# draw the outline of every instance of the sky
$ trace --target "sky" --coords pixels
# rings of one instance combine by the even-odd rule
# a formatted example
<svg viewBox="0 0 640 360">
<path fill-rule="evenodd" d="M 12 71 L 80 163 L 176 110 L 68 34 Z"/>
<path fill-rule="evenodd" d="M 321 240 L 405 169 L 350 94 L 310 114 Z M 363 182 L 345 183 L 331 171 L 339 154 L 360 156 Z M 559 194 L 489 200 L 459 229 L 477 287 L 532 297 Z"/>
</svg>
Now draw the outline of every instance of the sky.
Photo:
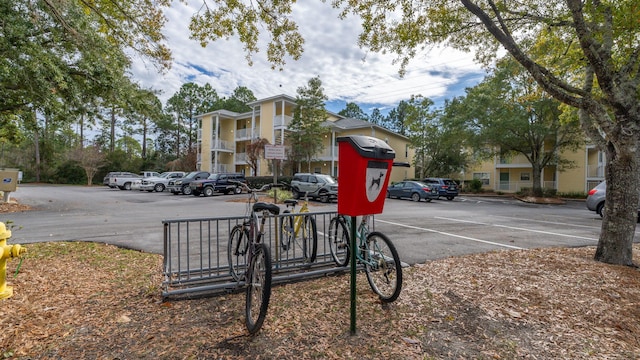
<svg viewBox="0 0 640 360">
<path fill-rule="evenodd" d="M 188 26 L 190 17 L 199 10 L 203 0 L 188 0 L 188 3 L 176 2 L 165 12 L 168 20 L 164 31 L 174 58 L 172 69 L 161 75 L 149 60 L 134 58 L 132 77 L 144 87 L 162 91 L 159 96 L 163 103 L 181 88 L 182 83 L 193 82 L 200 85 L 209 83 L 221 97 L 228 97 L 237 86 L 244 86 L 251 90 L 258 99 L 284 94 L 295 97 L 298 88 L 307 86 L 309 79 L 319 76 L 328 99 L 326 109 L 335 113 L 345 108 L 347 102 L 354 102 L 368 115 L 375 107 L 385 114 L 402 100 L 408 100 L 413 95 L 420 95 L 431 98 L 439 108 L 443 101 L 464 94 L 465 87 L 472 87 L 482 80 L 486 72 L 473 61 L 473 54 L 461 52 L 446 48 L 433 49 L 419 54 L 410 63 L 403 78 L 399 76 L 399 65 L 393 63 L 394 56 L 371 52 L 357 47 L 357 37 L 361 30 L 359 19 L 352 17 L 340 21 L 337 10 L 320 0 L 295 2 L 293 15 L 305 40 L 303 56 L 298 60 L 287 59 L 283 71 L 272 70 L 264 51 L 253 55 L 253 66 L 248 65 L 242 43 L 235 38 L 213 42 L 202 48 L 199 42 L 190 39 Z M 267 38 L 261 33 L 260 50 L 266 50 Z"/>
</svg>

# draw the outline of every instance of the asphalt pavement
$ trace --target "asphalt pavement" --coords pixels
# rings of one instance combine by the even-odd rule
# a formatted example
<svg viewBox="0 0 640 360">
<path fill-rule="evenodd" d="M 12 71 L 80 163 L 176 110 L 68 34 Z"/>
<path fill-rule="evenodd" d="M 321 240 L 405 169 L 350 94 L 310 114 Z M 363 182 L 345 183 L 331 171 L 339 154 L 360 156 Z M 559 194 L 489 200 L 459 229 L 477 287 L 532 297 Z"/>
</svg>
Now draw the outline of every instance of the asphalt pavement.
<svg viewBox="0 0 640 360">
<path fill-rule="evenodd" d="M 557 246 L 575 246 L 596 245 L 600 231 L 601 219 L 594 213 L 587 210 L 582 201 L 569 201 L 562 205 L 545 205 L 524 203 L 507 197 L 480 197 L 463 195 L 451 201 L 443 199 L 430 202 L 413 202 L 408 200 L 386 199 L 383 213 L 376 215 L 375 229 L 384 232 L 392 239 L 403 261 L 412 264 L 440 258 L 481 252 Z M 0 214 L 0 222 L 11 221 L 13 235 L 9 242 L 22 244 L 51 241 L 96 241 L 157 254 L 163 254 L 163 220 L 240 216 L 245 213 L 246 204 L 240 201 L 248 195 L 217 195 L 210 198 L 136 191 L 123 191 L 102 186 L 35 185 L 23 184 L 11 195 L 21 203 L 33 206 L 33 211 Z M 336 205 L 312 202 L 311 211 L 336 211 Z"/>
</svg>

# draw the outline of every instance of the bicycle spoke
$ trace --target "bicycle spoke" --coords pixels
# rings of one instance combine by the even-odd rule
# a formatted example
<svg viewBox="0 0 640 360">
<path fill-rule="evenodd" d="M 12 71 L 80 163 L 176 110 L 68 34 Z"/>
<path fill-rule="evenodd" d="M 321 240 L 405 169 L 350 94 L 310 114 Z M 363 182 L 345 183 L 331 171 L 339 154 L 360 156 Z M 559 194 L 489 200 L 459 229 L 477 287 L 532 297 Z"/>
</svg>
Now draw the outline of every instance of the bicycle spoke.
<svg viewBox="0 0 640 360">
<path fill-rule="evenodd" d="M 384 234 L 377 232 L 372 232 L 367 236 L 366 253 L 364 253 L 365 270 L 369 284 L 378 295 L 383 302 L 391 302 L 397 299 L 400 293 L 402 285 L 402 270 L 400 261 L 396 250 L 392 243 Z"/>
<path fill-rule="evenodd" d="M 246 297 L 246 324 L 248 331 L 252 334 L 256 333 L 261 327 L 265 318 L 269 303 L 271 291 L 271 261 L 268 247 L 264 244 L 256 244 L 248 273 Z"/>
</svg>

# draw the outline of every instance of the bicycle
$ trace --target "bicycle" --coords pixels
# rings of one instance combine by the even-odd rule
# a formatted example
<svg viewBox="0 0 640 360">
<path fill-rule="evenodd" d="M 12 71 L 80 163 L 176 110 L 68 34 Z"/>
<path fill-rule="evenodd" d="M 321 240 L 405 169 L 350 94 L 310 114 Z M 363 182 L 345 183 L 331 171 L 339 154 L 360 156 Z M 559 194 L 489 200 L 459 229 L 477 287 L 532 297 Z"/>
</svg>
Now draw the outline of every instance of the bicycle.
<svg viewBox="0 0 640 360">
<path fill-rule="evenodd" d="M 317 227 L 315 219 L 311 216 L 307 215 L 289 215 L 282 217 L 280 230 L 282 250 L 286 252 L 295 246 L 293 254 L 295 258 L 297 252 L 295 248 L 299 249 L 299 254 L 305 262 L 311 263 L 315 261 L 317 253 Z M 305 192 L 304 202 L 297 212 L 295 212 L 295 207 L 298 203 L 298 200 L 288 199 L 283 202 L 288 209 L 283 211 L 282 215 L 291 214 L 303 214 L 309 212 L 308 205 L 308 198 Z"/>
<path fill-rule="evenodd" d="M 246 305 L 245 309 L 246 321 L 246 327 L 250 334 L 254 334 L 261 328 L 264 321 L 270 300 L 272 273 L 270 249 L 262 241 L 266 219 L 271 216 L 277 216 L 281 209 L 276 205 L 257 201 L 257 193 L 270 189 L 272 185 L 268 184 L 259 189 L 251 189 L 245 183 L 235 182 L 249 192 L 249 201 L 247 206 L 248 218 L 241 223 L 234 226 L 231 231 L 228 244 L 228 258 L 231 276 L 238 282 L 243 280 L 246 287 Z"/>
<path fill-rule="evenodd" d="M 372 289 L 379 297 L 382 302 L 387 303 L 393 302 L 399 297 L 402 286 L 402 266 L 396 248 L 388 237 L 379 231 L 369 232 L 368 222 L 370 215 L 364 215 L 356 231 L 357 244 L 356 257 L 357 264 L 363 265 L 369 283 Z M 332 257 L 337 265 L 343 267 L 349 263 L 350 255 L 350 229 L 352 220 L 350 216 L 338 215 L 331 219 L 329 227 L 329 245 Z"/>
</svg>

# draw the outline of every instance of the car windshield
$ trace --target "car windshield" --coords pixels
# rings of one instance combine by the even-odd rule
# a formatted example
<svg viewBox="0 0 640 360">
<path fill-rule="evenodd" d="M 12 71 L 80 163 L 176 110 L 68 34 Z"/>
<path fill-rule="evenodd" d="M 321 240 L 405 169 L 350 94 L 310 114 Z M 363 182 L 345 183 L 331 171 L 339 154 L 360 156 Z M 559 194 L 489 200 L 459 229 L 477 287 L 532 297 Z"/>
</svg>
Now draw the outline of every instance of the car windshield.
<svg viewBox="0 0 640 360">
<path fill-rule="evenodd" d="M 218 174 L 212 174 L 207 178 L 210 180 L 216 180 L 218 178 Z"/>
<path fill-rule="evenodd" d="M 425 188 L 423 187 L 428 187 L 428 185 L 422 182 L 415 182 L 415 184 L 417 184 L 419 186 Z"/>
<path fill-rule="evenodd" d="M 316 175 L 316 179 L 317 178 L 319 182 L 322 182 L 330 184 L 335 184 L 337 183 L 335 179 L 328 175 Z"/>
<path fill-rule="evenodd" d="M 184 177 L 187 178 L 192 178 L 196 177 L 199 173 L 200 172 L 192 172 L 188 174 Z"/>
<path fill-rule="evenodd" d="M 161 178 L 167 178 L 170 174 L 170 172 L 164 172 L 157 177 Z"/>
</svg>

